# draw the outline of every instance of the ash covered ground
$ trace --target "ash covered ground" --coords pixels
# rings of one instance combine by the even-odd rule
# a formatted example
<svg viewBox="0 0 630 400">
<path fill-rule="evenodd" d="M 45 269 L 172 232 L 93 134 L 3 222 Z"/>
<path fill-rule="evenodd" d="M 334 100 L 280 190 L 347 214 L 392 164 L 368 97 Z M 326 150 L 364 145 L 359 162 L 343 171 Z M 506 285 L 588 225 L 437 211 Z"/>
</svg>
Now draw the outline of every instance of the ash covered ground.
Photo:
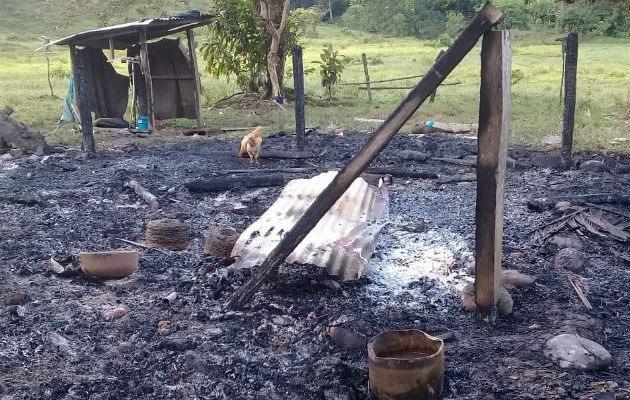
<svg viewBox="0 0 630 400">
<path fill-rule="evenodd" d="M 629 193 L 628 175 L 577 170 L 562 172 L 530 166 L 533 151 L 511 147 L 509 154 L 519 165 L 507 170 L 503 266 L 536 276 L 536 284 L 512 291 L 515 312 L 491 325 L 477 322 L 461 308 L 459 288 L 473 278 L 475 182 L 439 184 L 434 180 L 395 178 L 390 190 L 390 220 L 362 279 L 336 287 L 320 268 L 302 265 L 286 265 L 267 282 L 251 302 L 240 312 L 224 311 L 224 305 L 236 288 L 247 280 L 251 272 L 223 266 L 218 258 L 202 254 L 205 232 L 209 225 L 231 226 L 241 231 L 275 200 L 283 188 L 243 189 L 214 193 L 188 193 L 183 184 L 189 179 L 223 175 L 224 170 L 250 168 L 248 160 L 236 158 L 237 140 L 203 140 L 124 152 L 103 152 L 90 159 L 75 150 L 43 159 L 34 157 L 0 163 L 1 265 L 0 298 L 15 291 L 27 295 L 20 304 L 0 304 L 0 397 L 4 399 L 368 399 L 367 348 L 343 349 L 332 342 L 325 328 L 339 324 L 370 337 L 385 330 L 416 328 L 432 334 L 455 333 L 456 340 L 447 343 L 444 399 L 508 399 L 591 398 L 601 390 L 617 391 L 617 398 L 627 398 L 630 367 L 629 266 L 611 251 L 627 251 L 627 245 L 602 237 L 582 238 L 587 263 L 579 278 L 594 309 L 586 309 L 569 283 L 566 272 L 553 269 L 555 247 L 532 245 L 530 229 L 559 217 L 553 210 L 537 212 L 527 209 L 526 200 L 537 197 L 606 192 Z M 61 278 L 50 271 L 50 258 L 85 251 L 135 248 L 114 238 L 143 242 L 147 221 L 164 217 L 180 219 L 190 227 L 191 240 L 188 251 L 141 250 L 140 270 L 128 279 L 103 280 L 82 274 Z M 389 163 L 398 150 L 417 150 L 439 157 L 459 158 L 476 153 L 475 140 L 440 135 L 412 136 L 399 133 L 374 165 L 435 172 L 441 177 L 474 172 L 474 168 L 435 161 Z M 605 372 L 587 372 L 562 369 L 542 354 L 545 341 L 556 334 L 576 332 L 601 344 L 612 354 L 612 366 Z M 307 146 L 320 156 L 309 161 L 323 171 L 341 168 L 369 137 L 367 133 L 349 132 L 345 138 L 321 134 L 308 137 Z M 158 196 L 162 209 L 153 212 L 124 183 L 132 178 Z M 291 149 L 295 138 L 281 133 L 265 139 L 262 148 Z M 306 166 L 296 160 L 263 160 L 260 169 Z M 124 304 L 130 311 L 120 319 L 108 318 L 108 311 Z M 590 155 L 577 159 L 598 158 L 613 166 L 618 160 L 608 155 Z M 252 213 L 232 213 L 237 203 L 245 204 Z M 35 198 L 34 205 L 18 204 L 11 198 Z M 170 305 L 161 299 L 173 291 L 179 296 Z M 316 172 L 286 175 L 287 179 L 314 176 Z"/>
</svg>

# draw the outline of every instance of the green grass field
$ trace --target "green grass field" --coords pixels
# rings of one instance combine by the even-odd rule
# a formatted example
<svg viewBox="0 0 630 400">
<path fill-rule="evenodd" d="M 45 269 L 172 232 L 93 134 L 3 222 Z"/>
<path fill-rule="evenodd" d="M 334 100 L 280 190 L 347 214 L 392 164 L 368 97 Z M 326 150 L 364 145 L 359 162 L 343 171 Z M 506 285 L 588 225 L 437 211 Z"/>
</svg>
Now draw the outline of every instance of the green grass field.
<svg viewBox="0 0 630 400">
<path fill-rule="evenodd" d="M 579 52 L 575 145 L 577 150 L 608 150 L 629 153 L 627 142 L 614 145 L 610 140 L 620 137 L 630 138 L 630 49 L 627 39 L 598 39 L 581 40 Z M 65 125 L 52 134 L 60 115 L 67 88 L 67 74 L 70 69 L 68 50 L 62 47 L 52 49 L 53 88 L 57 98 L 50 98 L 46 77 L 46 65 L 43 53 L 32 52 L 39 45 L 32 35 L 29 41 L 5 29 L 0 32 L 0 106 L 9 105 L 15 109 L 15 117 L 47 133 L 51 141 L 66 144 L 76 143 L 80 137 Z M 553 32 L 523 32 L 513 31 L 512 69 L 520 71 L 521 79 L 513 85 L 511 142 L 547 149 L 541 142 L 542 136 L 559 133 L 562 110 L 559 101 L 559 91 L 562 63 L 560 46 L 553 40 L 561 35 Z M 361 53 L 367 53 L 371 80 L 377 80 L 421 74 L 427 71 L 441 48 L 433 42 L 407 38 L 384 37 L 324 24 L 318 28 L 317 37 L 303 39 L 304 65 L 310 67 L 326 44 L 331 43 L 347 61 L 341 82 L 355 82 L 364 80 Z M 306 103 L 307 125 L 327 126 L 333 124 L 348 129 L 368 129 L 376 126 L 353 121 L 354 117 L 385 118 L 407 94 L 407 90 L 373 91 L 373 102 L 368 102 L 366 93 L 353 86 L 339 86 L 334 91 L 335 100 L 330 105 L 323 101 L 324 93 L 319 81 L 319 73 L 306 75 L 305 82 L 307 97 L 320 100 Z M 406 129 L 419 122 L 432 121 L 473 123 L 477 121 L 480 65 L 480 48 L 479 44 L 450 75 L 445 82 L 462 82 L 455 86 L 446 86 L 439 89 L 435 103 L 423 105 L 408 123 Z M 269 131 L 294 129 L 294 114 L 292 107 L 273 107 L 264 112 L 234 111 L 210 107 L 212 103 L 239 90 L 233 81 L 212 78 L 204 73 L 202 80 L 205 102 L 204 117 L 210 127 L 264 125 Z M 417 80 L 388 83 L 387 86 L 412 86 Z M 292 86 L 292 78 L 286 77 L 287 86 Z M 292 70 L 289 57 L 287 71 Z"/>
</svg>

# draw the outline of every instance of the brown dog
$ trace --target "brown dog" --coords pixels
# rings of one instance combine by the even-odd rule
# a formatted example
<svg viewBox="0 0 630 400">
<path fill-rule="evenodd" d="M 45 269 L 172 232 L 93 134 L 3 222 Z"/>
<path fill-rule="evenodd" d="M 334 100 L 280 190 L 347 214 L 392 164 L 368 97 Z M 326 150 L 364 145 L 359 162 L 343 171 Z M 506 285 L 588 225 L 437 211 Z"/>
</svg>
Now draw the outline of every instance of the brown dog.
<svg viewBox="0 0 630 400">
<path fill-rule="evenodd" d="M 242 139 L 239 154 L 240 157 L 250 156 L 250 163 L 254 163 L 259 164 L 258 160 L 261 148 L 262 140 L 262 126 L 257 126 L 256 128 Z"/>
</svg>

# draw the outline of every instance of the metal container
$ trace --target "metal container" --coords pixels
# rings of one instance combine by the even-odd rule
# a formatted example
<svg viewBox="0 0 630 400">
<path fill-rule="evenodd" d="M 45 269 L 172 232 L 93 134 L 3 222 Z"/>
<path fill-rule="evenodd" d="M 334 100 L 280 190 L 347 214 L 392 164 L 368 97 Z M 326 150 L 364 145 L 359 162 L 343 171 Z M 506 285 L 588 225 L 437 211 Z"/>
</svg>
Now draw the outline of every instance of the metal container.
<svg viewBox="0 0 630 400">
<path fill-rule="evenodd" d="M 372 392 L 381 400 L 430 400 L 439 398 L 443 390 L 444 370 L 444 345 L 442 340 L 418 330 L 401 330 L 384 332 L 372 338 L 368 344 L 369 372 L 369 383 Z"/>
</svg>

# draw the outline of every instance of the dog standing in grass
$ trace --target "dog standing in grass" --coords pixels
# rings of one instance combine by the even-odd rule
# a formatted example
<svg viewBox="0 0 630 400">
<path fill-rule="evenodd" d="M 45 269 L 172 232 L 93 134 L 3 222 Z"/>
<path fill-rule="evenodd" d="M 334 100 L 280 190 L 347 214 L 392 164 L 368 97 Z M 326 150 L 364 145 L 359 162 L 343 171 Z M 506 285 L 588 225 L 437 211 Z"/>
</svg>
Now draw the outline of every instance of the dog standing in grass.
<svg viewBox="0 0 630 400">
<path fill-rule="evenodd" d="M 250 164 L 254 163 L 259 164 L 258 160 L 260 153 L 262 141 L 262 126 L 257 126 L 256 128 L 242 139 L 240 148 L 239 155 L 242 158 L 249 154 L 250 160 Z"/>
</svg>

